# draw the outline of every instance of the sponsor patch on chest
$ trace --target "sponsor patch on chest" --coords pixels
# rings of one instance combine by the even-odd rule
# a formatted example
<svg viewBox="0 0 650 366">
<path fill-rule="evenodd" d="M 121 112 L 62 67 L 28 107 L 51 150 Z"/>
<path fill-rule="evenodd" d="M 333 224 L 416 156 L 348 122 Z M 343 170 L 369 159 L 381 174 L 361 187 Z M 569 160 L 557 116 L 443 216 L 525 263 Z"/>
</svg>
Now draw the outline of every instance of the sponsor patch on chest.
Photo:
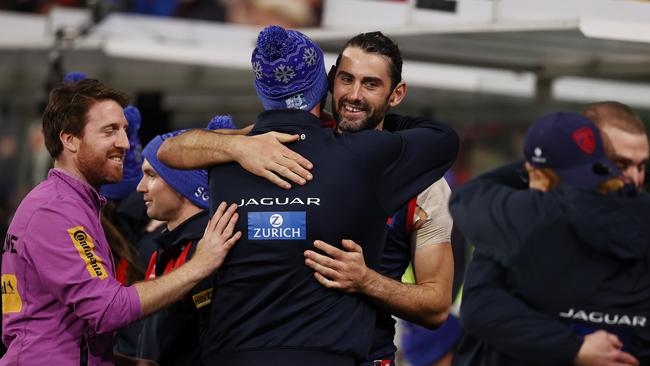
<svg viewBox="0 0 650 366">
<path fill-rule="evenodd" d="M 306 211 L 294 211 L 290 212 L 248 212 L 248 240 L 302 240 L 306 239 Z"/>
</svg>

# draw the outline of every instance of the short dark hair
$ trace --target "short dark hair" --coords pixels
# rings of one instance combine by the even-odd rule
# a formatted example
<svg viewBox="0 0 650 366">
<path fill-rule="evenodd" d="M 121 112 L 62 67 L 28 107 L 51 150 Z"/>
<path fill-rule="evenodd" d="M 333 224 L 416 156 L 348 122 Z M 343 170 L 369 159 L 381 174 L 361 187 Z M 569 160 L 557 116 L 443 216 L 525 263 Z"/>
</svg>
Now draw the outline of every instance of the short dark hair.
<svg viewBox="0 0 650 366">
<path fill-rule="evenodd" d="M 375 53 L 387 57 L 390 65 L 391 86 L 394 90 L 398 83 L 402 81 L 402 57 L 398 45 L 389 38 L 379 31 L 358 34 L 347 41 L 337 59 L 336 66 L 338 68 L 343 51 L 349 47 L 357 47 L 368 53 Z"/>
<path fill-rule="evenodd" d="M 625 104 L 615 101 L 605 101 L 590 104 L 583 112 L 582 114 L 589 119 L 601 129 L 607 126 L 614 127 L 629 133 L 636 134 L 646 134 L 646 128 L 641 120 L 630 107 Z"/>
<path fill-rule="evenodd" d="M 65 81 L 58 84 L 50 91 L 48 103 L 42 117 L 44 139 L 46 147 L 52 158 L 56 159 L 62 152 L 63 146 L 59 136 L 61 132 L 69 133 L 76 136 L 82 136 L 87 120 L 86 116 L 88 111 L 97 101 L 112 100 L 118 103 L 123 108 L 129 104 L 129 96 L 122 92 L 108 87 L 94 79 L 85 79 L 77 82 Z"/>
</svg>

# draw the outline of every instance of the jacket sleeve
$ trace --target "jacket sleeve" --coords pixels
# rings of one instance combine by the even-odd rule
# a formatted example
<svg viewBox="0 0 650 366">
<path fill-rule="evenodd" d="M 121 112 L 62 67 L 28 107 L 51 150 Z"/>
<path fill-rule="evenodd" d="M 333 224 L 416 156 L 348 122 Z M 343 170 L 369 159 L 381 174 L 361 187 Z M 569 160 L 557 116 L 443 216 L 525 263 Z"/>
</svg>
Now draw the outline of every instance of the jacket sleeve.
<svg viewBox="0 0 650 366">
<path fill-rule="evenodd" d="M 140 318 L 142 313 L 139 297 L 135 288 L 122 286 L 114 277 L 111 259 L 104 256 L 109 250 L 100 251 L 99 246 L 107 246 L 106 239 L 96 237 L 93 231 L 97 224 L 94 225 L 83 211 L 74 208 L 72 203 L 64 203 L 55 208 L 46 206 L 38 210 L 30 221 L 27 232 L 29 233 L 25 241 L 25 258 L 35 269 L 41 282 L 63 304 L 69 307 L 77 317 L 85 320 L 96 334 L 112 332 Z"/>
<path fill-rule="evenodd" d="M 360 163 L 369 173 L 369 180 L 375 189 L 378 197 L 386 213 L 390 213 L 440 179 L 451 166 L 457 156 L 459 145 L 459 140 L 457 135 L 452 129 L 445 125 L 435 121 L 422 119 L 414 128 L 397 132 L 363 131 L 346 135 L 347 148 L 358 158 Z"/>
<path fill-rule="evenodd" d="M 466 331 L 501 352 L 530 365 L 571 365 L 583 342 L 562 322 L 533 308 L 510 291 L 506 284 L 506 270 L 494 261 L 476 251 L 474 257 L 468 267 L 461 308 L 461 320 Z"/>
<path fill-rule="evenodd" d="M 385 116 L 383 128 L 386 131 L 394 132 L 407 129 L 416 128 L 422 123 L 426 123 L 432 120 L 422 117 L 407 116 L 390 113 Z"/>
<path fill-rule="evenodd" d="M 455 223 L 468 240 L 484 253 L 506 265 L 515 257 L 525 243 L 528 236 L 547 219 L 549 214 L 555 210 L 550 200 L 544 198 L 545 193 L 535 190 L 525 189 L 521 179 L 521 173 L 522 162 L 515 162 L 487 173 L 466 183 L 455 191 L 450 200 L 449 209 Z"/>
</svg>

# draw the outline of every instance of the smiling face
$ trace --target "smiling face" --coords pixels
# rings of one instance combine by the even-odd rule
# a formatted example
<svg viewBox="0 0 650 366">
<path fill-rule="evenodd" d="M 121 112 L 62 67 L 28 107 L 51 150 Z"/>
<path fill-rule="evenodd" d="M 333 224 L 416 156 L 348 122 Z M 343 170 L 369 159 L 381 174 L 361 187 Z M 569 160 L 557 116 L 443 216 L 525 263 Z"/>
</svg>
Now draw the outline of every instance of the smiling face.
<svg viewBox="0 0 650 366">
<path fill-rule="evenodd" d="M 390 61 L 388 57 L 375 53 L 366 52 L 358 47 L 350 46 L 343 51 L 333 81 L 333 87 L 332 110 L 338 123 L 339 131 L 354 132 L 367 129 L 374 129 L 380 126 L 388 109 L 400 103 L 406 93 L 406 85 L 401 81 L 395 88 L 391 88 Z"/>
<path fill-rule="evenodd" d="M 175 221 L 183 206 L 184 202 L 183 196 L 165 182 L 161 176 L 157 173 L 145 158 L 142 166 L 143 176 L 137 187 L 137 191 L 143 194 L 143 198 L 147 209 L 147 216 L 153 219 L 166 222 Z"/>
<path fill-rule="evenodd" d="M 76 162 L 78 171 L 90 185 L 98 189 L 102 184 L 119 182 L 122 178 L 124 156 L 129 147 L 128 138 L 126 132 L 127 124 L 122 107 L 113 100 L 103 100 L 95 103 L 88 111 L 86 115 L 86 122 L 81 136 L 75 138 L 77 147 Z"/>
</svg>

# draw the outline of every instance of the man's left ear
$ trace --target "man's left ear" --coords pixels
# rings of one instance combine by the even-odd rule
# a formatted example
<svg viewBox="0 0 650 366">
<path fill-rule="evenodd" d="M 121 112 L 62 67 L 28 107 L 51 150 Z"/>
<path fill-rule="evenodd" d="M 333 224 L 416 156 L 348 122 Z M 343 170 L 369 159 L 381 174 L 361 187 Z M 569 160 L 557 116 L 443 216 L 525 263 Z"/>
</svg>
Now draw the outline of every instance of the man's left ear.
<svg viewBox="0 0 650 366">
<path fill-rule="evenodd" d="M 62 144 L 63 149 L 70 151 L 70 152 L 74 153 L 78 152 L 78 151 L 80 144 L 80 138 L 70 133 L 65 132 L 61 131 L 59 135 L 59 138 Z"/>
<path fill-rule="evenodd" d="M 332 65 L 327 75 L 328 83 L 328 91 L 332 94 L 333 94 L 333 90 L 334 80 L 336 73 L 336 65 Z"/>
<path fill-rule="evenodd" d="M 395 107 L 400 104 L 406 95 L 407 89 L 406 83 L 404 81 L 400 81 L 397 85 L 393 90 L 391 94 L 389 99 L 389 103 L 390 107 Z"/>
</svg>

